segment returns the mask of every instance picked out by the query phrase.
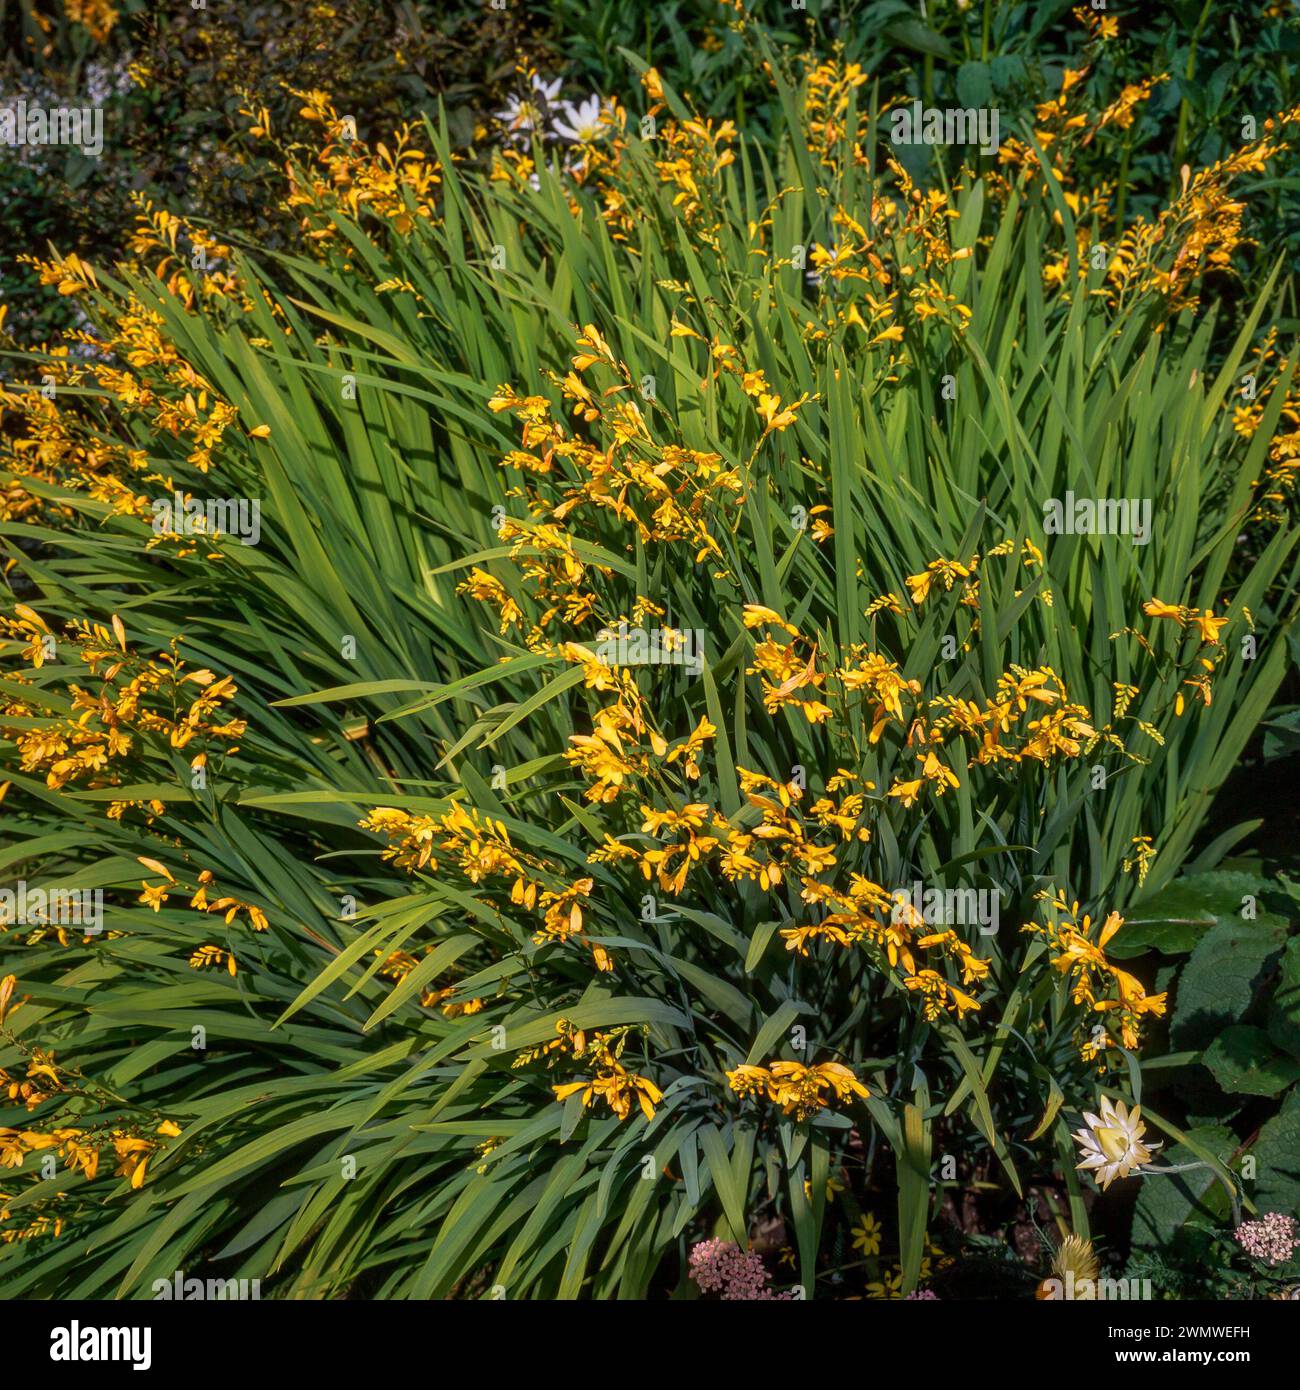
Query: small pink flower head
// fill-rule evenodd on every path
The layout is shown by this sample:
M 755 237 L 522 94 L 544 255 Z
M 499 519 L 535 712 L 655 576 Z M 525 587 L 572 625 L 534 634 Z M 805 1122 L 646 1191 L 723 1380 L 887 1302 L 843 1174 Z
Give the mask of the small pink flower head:
M 703 1293 L 718 1293 L 723 1301 L 781 1301 L 789 1296 L 771 1291 L 768 1273 L 760 1256 L 752 1251 L 741 1251 L 736 1244 L 714 1238 L 699 1242 L 692 1247 L 689 1257 L 689 1274 Z
M 1256 1259 L 1271 1266 L 1281 1265 L 1289 1260 L 1296 1245 L 1300 1244 L 1300 1228 L 1294 1218 L 1273 1211 L 1256 1220 L 1244 1222 L 1235 1232 L 1236 1238 L 1246 1252 Z

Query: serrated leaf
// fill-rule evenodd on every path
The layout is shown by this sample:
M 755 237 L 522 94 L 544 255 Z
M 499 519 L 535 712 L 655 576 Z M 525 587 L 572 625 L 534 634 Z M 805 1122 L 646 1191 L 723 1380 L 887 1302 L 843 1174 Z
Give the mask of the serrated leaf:
M 1300 1061 L 1280 1054 L 1263 1029 L 1247 1025 L 1235 1025 L 1225 1029 L 1210 1045 L 1202 1060 L 1225 1092 L 1262 1096 L 1277 1095 L 1300 1077 Z
M 1175 1048 L 1207 1046 L 1222 1029 L 1241 1020 L 1254 1001 L 1265 967 L 1281 947 L 1286 928 L 1280 919 L 1249 922 L 1223 922 L 1209 930 L 1196 947 L 1178 979 L 1170 1039 Z

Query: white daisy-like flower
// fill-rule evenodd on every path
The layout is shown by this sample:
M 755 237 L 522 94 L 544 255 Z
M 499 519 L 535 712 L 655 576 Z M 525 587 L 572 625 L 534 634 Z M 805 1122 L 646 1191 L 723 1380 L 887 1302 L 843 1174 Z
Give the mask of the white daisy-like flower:
M 594 94 L 578 105 L 567 101 L 561 104 L 562 117 L 558 116 L 553 121 L 554 132 L 562 138 L 575 143 L 592 143 L 601 138 L 604 132 L 603 106 L 599 96 Z
M 508 99 L 505 109 L 495 114 L 496 119 L 505 127 L 512 137 L 526 144 L 533 133 L 540 128 L 544 120 L 544 115 L 539 105 L 530 98 L 513 96 Z
M 1159 1143 L 1144 1143 L 1142 1139 L 1146 1129 L 1137 1105 L 1130 1112 L 1122 1101 L 1113 1104 L 1107 1096 L 1102 1098 L 1099 1116 L 1084 1112 L 1085 1128 L 1077 1131 L 1074 1137 L 1084 1158 L 1075 1166 L 1079 1169 L 1090 1169 L 1104 1191 L 1116 1177 L 1124 1178 L 1150 1161 Z
M 535 72 L 531 79 L 532 90 L 549 106 L 556 102 L 562 89 L 563 79 L 557 78 L 548 82 Z
M 527 146 L 535 132 L 546 138 L 553 138 L 549 125 L 554 119 L 554 108 L 562 88 L 562 79 L 558 78 L 548 82 L 535 73 L 531 77 L 530 91 L 524 97 L 510 96 L 504 110 L 496 113 L 496 119 L 503 124 L 517 142 Z

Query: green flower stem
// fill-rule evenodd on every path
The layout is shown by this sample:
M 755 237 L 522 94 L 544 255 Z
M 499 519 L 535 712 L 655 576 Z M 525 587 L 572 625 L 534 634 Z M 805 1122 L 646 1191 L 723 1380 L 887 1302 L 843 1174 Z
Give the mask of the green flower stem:
M 1215 1166 L 1203 1161 L 1198 1160 L 1182 1164 L 1165 1166 L 1143 1165 L 1138 1171 L 1144 1175 L 1173 1174 L 1201 1168 L 1208 1169 L 1216 1179 L 1223 1184 L 1228 1193 L 1232 1207 L 1234 1228 L 1241 1226 L 1242 1214 L 1239 1196 L 1235 1187 L 1225 1173 Z

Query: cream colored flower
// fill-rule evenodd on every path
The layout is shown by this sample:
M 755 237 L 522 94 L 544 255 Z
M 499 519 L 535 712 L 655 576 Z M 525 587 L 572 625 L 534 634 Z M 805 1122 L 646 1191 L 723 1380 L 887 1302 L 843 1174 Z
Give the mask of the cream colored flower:
M 1082 1161 L 1075 1166 L 1079 1169 L 1091 1169 L 1104 1191 L 1116 1177 L 1124 1178 L 1150 1160 L 1159 1143 L 1149 1144 L 1141 1142 L 1146 1126 L 1141 1120 L 1140 1106 L 1134 1106 L 1131 1113 L 1122 1101 L 1112 1104 L 1108 1097 L 1102 1097 L 1099 1116 L 1085 1112 L 1086 1127 L 1076 1132 L 1075 1139 L 1083 1155 Z

